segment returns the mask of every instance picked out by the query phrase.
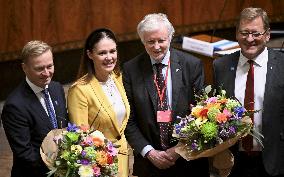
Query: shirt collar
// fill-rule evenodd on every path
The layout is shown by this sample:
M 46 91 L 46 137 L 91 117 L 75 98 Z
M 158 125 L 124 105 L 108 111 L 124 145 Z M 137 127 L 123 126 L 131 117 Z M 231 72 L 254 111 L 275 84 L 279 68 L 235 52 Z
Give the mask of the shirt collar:
M 266 46 L 265 48 L 257 57 L 252 59 L 257 64 L 255 65 L 259 65 L 260 67 L 264 65 L 267 61 L 268 55 L 268 51 Z M 242 66 L 246 64 L 249 59 L 247 58 L 240 52 L 240 57 L 239 61 L 241 65 Z
M 42 88 L 37 86 L 31 82 L 28 78 L 29 77 L 26 77 L 26 81 L 35 94 L 37 94 L 41 92 L 41 91 L 45 89 Z M 48 85 L 46 85 L 45 88 L 46 90 L 48 87 Z
M 168 64 L 168 62 L 170 58 L 170 51 L 168 50 L 165 56 L 162 60 L 161 63 L 167 66 Z M 157 60 L 155 60 L 151 58 L 150 57 L 151 61 L 152 66 L 153 65 L 157 63 L 159 63 L 155 61 Z

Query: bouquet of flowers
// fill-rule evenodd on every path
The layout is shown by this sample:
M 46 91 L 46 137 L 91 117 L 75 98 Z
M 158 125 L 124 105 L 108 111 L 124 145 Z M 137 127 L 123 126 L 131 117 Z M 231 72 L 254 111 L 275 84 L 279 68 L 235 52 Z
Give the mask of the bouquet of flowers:
M 67 129 L 56 129 L 51 131 L 45 138 L 42 144 L 41 149 L 41 156 L 43 160 L 50 170 L 49 175 L 55 174 L 55 176 L 64 177 L 112 177 L 117 176 L 118 170 L 118 161 L 117 157 L 118 151 L 111 142 L 106 139 L 103 134 L 99 131 L 90 130 L 88 127 L 81 126 L 79 127 L 73 124 L 69 123 Z
M 179 143 L 176 149 L 176 152 L 186 159 L 191 160 L 203 157 L 209 157 L 214 156 L 222 161 L 222 163 L 218 160 L 214 162 L 218 169 L 230 169 L 233 165 L 233 157 L 228 148 L 236 143 L 240 138 L 249 134 L 252 127 L 252 122 L 249 117 L 249 113 L 240 103 L 237 99 L 230 98 L 226 98 L 224 90 L 221 90 L 220 95 L 209 97 L 208 95 L 211 90 L 210 86 L 205 89 L 204 95 L 197 97 L 197 105 L 192 108 L 191 114 L 183 118 L 181 118 L 179 123 L 174 124 L 173 136 L 179 140 Z M 220 176 L 226 176 L 225 174 Z

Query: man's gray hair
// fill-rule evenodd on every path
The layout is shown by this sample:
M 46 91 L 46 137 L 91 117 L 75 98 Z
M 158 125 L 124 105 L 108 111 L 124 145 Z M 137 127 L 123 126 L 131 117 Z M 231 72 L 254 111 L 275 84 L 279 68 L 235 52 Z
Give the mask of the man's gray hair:
M 22 51 L 21 56 L 23 63 L 26 63 L 30 57 L 40 56 L 42 54 L 49 50 L 52 50 L 52 48 L 46 43 L 42 41 L 34 40 L 29 42 L 23 47 Z
M 149 14 L 144 17 L 142 21 L 138 24 L 137 29 L 138 34 L 142 42 L 145 42 L 143 41 L 144 39 L 143 35 L 145 32 L 149 32 L 157 30 L 161 28 L 161 25 L 167 28 L 169 36 L 170 42 L 175 32 L 173 25 L 170 22 L 165 14 L 161 13 L 152 13 L 154 14 Z
M 261 17 L 264 25 L 264 29 L 266 30 L 270 28 L 268 15 L 267 14 L 263 9 L 259 8 L 256 8 L 251 7 L 247 8 L 243 9 L 243 10 L 240 15 L 239 20 L 236 27 L 237 27 L 238 30 L 240 23 L 242 20 L 246 20 L 251 21 L 258 17 Z

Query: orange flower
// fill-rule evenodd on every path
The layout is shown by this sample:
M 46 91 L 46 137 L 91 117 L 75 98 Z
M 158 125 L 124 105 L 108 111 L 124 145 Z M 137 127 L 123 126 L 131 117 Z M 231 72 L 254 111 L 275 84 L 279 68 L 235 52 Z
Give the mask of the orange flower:
M 195 106 L 197 107 L 193 107 L 192 110 L 191 114 L 195 117 L 198 118 L 200 117 L 200 113 L 203 108 L 203 106 Z
M 212 107 L 215 107 L 216 109 L 220 109 L 221 105 L 221 103 L 209 103 L 209 105 L 208 103 L 206 107 L 209 109 Z
M 101 165 L 103 166 L 107 164 L 108 162 L 108 158 L 106 153 L 102 151 L 98 151 L 100 152 L 97 152 L 96 157 L 97 162 Z
M 104 144 L 104 140 L 102 140 L 102 139 L 98 137 L 94 137 L 93 140 L 94 144 L 97 146 L 102 146 Z
M 93 137 L 93 143 L 97 146 L 103 146 L 104 144 L 105 137 L 104 136 L 101 132 L 96 130 L 96 132 L 95 130 L 92 134 L 91 132 L 91 136 Z
M 227 115 L 223 113 L 219 113 L 218 115 L 217 113 L 217 122 L 222 123 L 223 122 L 224 124 L 227 120 Z

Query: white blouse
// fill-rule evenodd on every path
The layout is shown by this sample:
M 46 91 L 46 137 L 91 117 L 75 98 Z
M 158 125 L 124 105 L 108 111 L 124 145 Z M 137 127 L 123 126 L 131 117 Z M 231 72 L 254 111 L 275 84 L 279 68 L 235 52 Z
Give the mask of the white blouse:
M 115 83 L 111 77 L 110 76 L 106 82 L 100 82 L 100 84 L 103 90 L 112 106 L 116 115 L 118 122 L 118 124 L 120 127 L 126 114 L 126 109 L 123 101 L 119 91 Z

